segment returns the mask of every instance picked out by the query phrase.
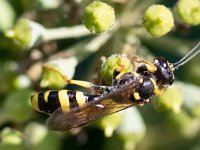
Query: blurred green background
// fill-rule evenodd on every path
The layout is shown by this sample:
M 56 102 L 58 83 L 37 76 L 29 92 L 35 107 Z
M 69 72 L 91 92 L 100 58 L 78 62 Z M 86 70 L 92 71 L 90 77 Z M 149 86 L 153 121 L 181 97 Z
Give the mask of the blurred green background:
M 0 150 L 7 150 L 82 150 L 91 149 L 108 150 L 112 149 L 119 150 L 154 150 L 158 149 L 167 150 L 200 150 L 200 56 L 197 56 L 188 63 L 175 72 L 176 80 L 172 87 L 165 91 L 164 95 L 157 97 L 153 97 L 149 103 L 142 107 L 134 107 L 113 115 L 106 117 L 79 130 L 66 131 L 61 133 L 47 130 L 45 123 L 48 116 L 34 111 L 30 102 L 30 95 L 37 91 L 43 91 L 49 89 L 60 89 L 64 86 L 69 89 L 78 89 L 89 93 L 90 91 L 72 86 L 65 86 L 65 83 L 58 77 L 54 77 L 41 75 L 43 63 L 56 64 L 71 78 L 93 82 L 101 65 L 102 56 L 108 57 L 112 54 L 120 53 L 125 53 L 129 55 L 136 55 L 141 58 L 151 61 L 157 56 L 164 56 L 171 62 L 177 61 L 193 48 L 198 42 L 200 38 L 200 26 L 188 26 L 181 22 L 177 15 L 176 8 L 177 1 L 173 0 L 161 0 L 157 1 L 149 0 L 103 0 L 115 9 L 116 21 L 112 28 L 107 32 L 100 34 L 93 35 L 82 25 L 81 16 L 84 9 L 92 0 L 0 0 L 0 114 Z M 141 23 L 144 12 L 151 4 L 162 4 L 171 9 L 174 15 L 175 21 L 175 27 L 173 31 L 163 37 L 155 38 L 149 35 Z

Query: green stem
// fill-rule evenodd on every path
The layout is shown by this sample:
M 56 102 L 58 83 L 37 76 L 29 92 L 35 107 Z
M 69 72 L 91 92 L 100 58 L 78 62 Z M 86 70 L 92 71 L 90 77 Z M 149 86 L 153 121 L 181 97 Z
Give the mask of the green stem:
M 80 62 L 93 53 L 94 53 L 99 50 L 100 47 L 107 42 L 110 37 L 112 36 L 112 32 L 106 32 L 108 33 L 98 35 L 98 36 L 91 40 L 92 39 L 87 40 L 89 39 L 83 41 L 78 44 L 55 54 L 55 55 L 50 58 L 50 59 L 54 59 L 59 58 L 75 56 L 78 60 L 78 62 Z
M 56 40 L 60 39 L 75 38 L 81 37 L 84 36 L 90 35 L 91 33 L 90 31 L 86 29 L 84 25 L 76 25 L 78 26 L 68 27 L 64 27 L 51 29 L 47 29 L 43 37 L 44 41 Z
M 48 59 L 64 58 L 71 57 L 71 56 L 75 56 L 78 60 L 78 62 L 80 62 L 93 53 L 97 52 L 100 48 L 103 45 L 107 42 L 110 37 L 112 37 L 113 33 L 120 27 L 117 21 L 116 21 L 114 26 L 113 27 L 111 31 L 108 31 L 104 33 L 100 34 L 95 37 L 92 38 L 92 41 L 91 39 L 87 39 L 67 49 L 63 50 L 62 51 L 57 53 Z

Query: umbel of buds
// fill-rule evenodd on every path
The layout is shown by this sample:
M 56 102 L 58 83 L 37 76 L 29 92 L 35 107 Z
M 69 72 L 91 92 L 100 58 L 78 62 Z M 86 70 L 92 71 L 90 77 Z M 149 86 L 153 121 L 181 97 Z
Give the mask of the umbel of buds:
M 88 30 L 89 30 L 93 33 L 101 33 L 109 29 L 113 24 L 115 19 L 115 15 L 114 10 L 112 7 L 105 3 L 98 1 L 94 1 L 94 2 L 88 5 L 85 9 L 83 13 L 82 20 L 82 21 Z
M 200 1 L 198 0 L 179 0 L 177 4 L 177 10 L 181 20 L 186 24 L 191 25 L 199 25 L 200 23 Z
M 146 29 L 151 35 L 155 37 L 159 37 L 164 35 L 173 29 L 174 25 L 174 19 L 172 14 L 170 10 L 163 5 L 152 5 L 146 10 L 143 19 L 143 23 Z
M 102 65 L 101 71 L 101 75 L 103 80 L 106 84 L 111 84 L 112 82 L 113 75 L 114 71 L 115 70 L 119 68 L 121 68 L 120 74 L 121 76 L 126 73 L 131 72 L 132 72 L 133 67 L 131 62 L 126 55 L 122 54 L 124 55 L 114 54 L 116 55 L 111 55 Z

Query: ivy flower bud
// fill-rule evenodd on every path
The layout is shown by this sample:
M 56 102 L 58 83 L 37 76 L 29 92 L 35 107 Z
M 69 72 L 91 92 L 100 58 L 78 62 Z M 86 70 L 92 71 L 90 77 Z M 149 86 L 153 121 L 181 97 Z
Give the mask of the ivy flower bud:
M 115 19 L 115 15 L 114 10 L 112 7 L 105 3 L 98 1 L 94 1 L 94 2 L 88 5 L 85 9 L 83 13 L 82 20 L 87 29 L 94 33 L 101 33 L 109 29 L 113 24 Z
M 11 93 L 6 97 L 5 102 L 3 105 L 1 114 L 0 115 L 2 116 L 1 119 L 2 122 L 7 121 L 14 121 L 18 123 L 22 123 L 28 120 L 32 114 L 33 112 L 33 110 L 30 104 L 29 103 L 30 98 L 32 91 L 28 89 L 24 89 L 22 90 L 18 90 Z M 13 107 L 14 106 L 16 107 Z
M 122 112 L 123 114 L 123 118 L 122 123 L 119 128 L 118 127 L 117 133 L 122 141 L 123 141 L 124 145 L 124 149 L 127 150 L 131 150 L 135 149 L 136 144 L 144 137 L 146 131 L 146 127 L 142 118 L 139 111 L 135 108 L 137 107 L 134 107 L 127 109 Z
M 121 123 L 123 117 L 121 113 L 115 113 L 117 114 L 113 114 L 104 118 L 103 118 L 98 122 L 98 126 L 104 130 L 104 133 L 105 137 L 112 137 L 114 131 L 118 128 Z
M 189 25 L 199 25 L 200 23 L 200 1 L 198 0 L 179 0 L 177 4 L 177 10 L 181 20 L 185 23 Z
M 199 118 L 200 118 L 200 104 L 195 105 L 192 109 L 191 112 L 191 113 L 194 117 Z
M 17 130 L 15 130 L 7 127 L 3 129 L 0 134 L 1 139 L 1 145 L 0 147 L 3 146 L 2 144 L 5 144 L 5 148 L 7 145 L 7 147 L 12 146 L 18 146 L 22 144 L 23 140 L 23 136 L 21 132 Z
M 65 75 L 70 79 L 73 77 L 75 70 L 75 68 L 77 64 L 78 63 L 76 58 L 74 57 L 70 57 L 72 58 L 62 59 L 54 60 L 50 61 L 45 64 L 46 67 L 43 68 L 43 73 L 41 79 L 40 86 L 43 88 L 49 87 L 54 89 L 58 89 L 64 87 L 66 85 L 66 81 L 64 81 L 60 75 L 57 73 L 59 72 Z M 57 71 L 57 72 L 53 71 L 47 68 L 52 68 L 52 69 Z
M 172 13 L 169 9 L 162 5 L 152 5 L 146 10 L 143 18 L 143 22 L 146 29 L 151 35 L 155 37 L 159 37 L 164 35 L 173 29 L 174 25 L 174 19 Z
M 131 62 L 126 55 L 122 55 L 114 54 L 116 55 L 111 55 L 102 65 L 101 72 L 102 80 L 107 84 L 111 84 L 112 82 L 113 74 L 115 70 L 119 72 L 119 77 L 120 77 L 126 73 L 131 72 L 132 72 L 132 64 Z
M 40 24 L 30 20 L 24 18 L 20 18 L 22 19 L 19 19 L 13 29 L 9 30 L 5 32 L 5 37 L 6 37 L 11 40 L 11 43 L 13 48 L 19 50 L 17 49 L 24 50 L 22 49 L 27 49 L 41 42 L 43 36 L 46 31 L 46 29 L 41 25 Z
M 173 87 L 170 87 L 163 93 L 164 94 L 158 97 L 156 97 L 155 101 L 155 105 L 156 109 L 158 109 L 160 111 L 165 111 L 170 110 L 175 113 L 179 113 L 181 109 L 181 107 L 183 103 L 183 98 L 182 94 L 177 88 Z
M 15 13 L 11 5 L 10 6 L 10 2 L 6 0 L 1 0 L 0 3 L 1 3 L 0 6 L 0 31 L 4 31 L 12 27 L 13 24 L 16 16 L 15 17 Z

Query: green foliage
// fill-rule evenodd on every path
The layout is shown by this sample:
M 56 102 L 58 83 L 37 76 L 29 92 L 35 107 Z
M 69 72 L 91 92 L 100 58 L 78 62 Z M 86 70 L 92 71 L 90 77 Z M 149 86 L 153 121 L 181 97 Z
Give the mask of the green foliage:
M 48 130 L 45 123 L 48 116 L 34 111 L 30 101 L 31 94 L 36 92 L 66 87 L 71 90 L 80 90 L 93 95 L 93 91 L 82 89 L 76 86 L 68 86 L 56 72 L 43 68 L 44 64 L 60 71 L 71 79 L 84 80 L 98 84 L 99 83 L 111 84 L 114 69 L 122 70 L 120 75 L 134 71 L 137 67 L 134 61 L 135 56 L 140 60 L 152 61 L 154 57 L 163 56 L 173 63 L 185 55 L 200 40 L 199 15 L 199 0 L 159 1 L 161 4 L 156 4 L 151 1 L 139 0 L 111 0 L 102 2 L 98 1 L 80 0 L 69 1 L 59 0 L 21 0 L 0 0 L 0 122 L 0 150 L 20 150 L 24 149 L 35 150 L 84 149 L 123 150 L 149 150 L 160 149 L 164 150 L 173 149 L 194 150 L 199 149 L 200 129 L 200 67 L 199 56 L 197 56 L 187 64 L 175 71 L 175 82 L 170 89 L 164 91 L 163 95 L 152 98 L 149 103 L 141 107 L 134 106 L 131 108 L 101 119 L 85 127 L 78 129 L 61 133 Z M 179 15 L 181 22 L 172 16 L 176 10 Z M 197 27 L 188 27 L 193 25 Z

